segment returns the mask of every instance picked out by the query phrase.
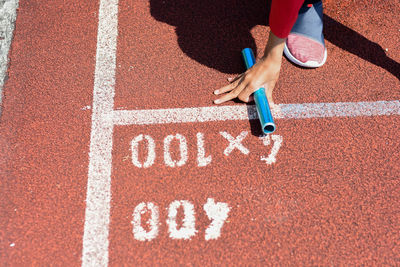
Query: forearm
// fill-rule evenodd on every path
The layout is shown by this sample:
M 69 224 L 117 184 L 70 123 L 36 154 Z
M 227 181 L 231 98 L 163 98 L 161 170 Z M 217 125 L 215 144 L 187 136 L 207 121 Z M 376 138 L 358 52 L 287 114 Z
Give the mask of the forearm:
M 282 59 L 285 42 L 286 38 L 280 38 L 275 35 L 271 30 L 270 32 L 267 44 L 262 58 L 265 60 L 272 60 L 280 63 Z

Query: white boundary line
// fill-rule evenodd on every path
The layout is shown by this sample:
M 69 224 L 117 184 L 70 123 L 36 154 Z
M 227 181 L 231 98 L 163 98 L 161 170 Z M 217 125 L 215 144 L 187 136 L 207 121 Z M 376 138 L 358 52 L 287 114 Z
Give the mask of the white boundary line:
M 151 110 L 114 110 L 112 119 L 115 125 L 137 125 L 156 124 L 217 121 L 240 120 L 257 119 L 257 113 L 254 105 L 247 106 L 242 105 L 238 106 L 219 106 L 188 108 L 159 109 Z M 284 104 L 276 105 L 271 111 L 273 115 L 274 119 L 297 119 L 316 118 L 339 117 L 373 116 L 392 115 L 400 115 L 400 101 L 396 100 L 392 101 L 362 102 L 315 103 L 297 104 Z
M 93 97 L 92 122 L 90 145 L 85 217 L 82 254 L 82 266 L 108 266 L 109 233 L 111 190 L 112 146 L 113 131 L 114 125 L 134 125 L 216 121 L 257 119 L 255 106 L 219 106 L 192 108 L 185 108 L 146 110 L 114 110 L 115 75 L 118 27 L 118 0 L 100 0 L 95 73 Z M 372 116 L 387 115 L 400 115 L 400 101 L 388 101 L 345 103 L 283 104 L 275 106 L 272 112 L 276 119 L 291 119 L 337 117 Z
M 118 0 L 101 0 L 99 8 L 99 17 L 96 58 L 93 100 L 92 123 L 90 143 L 89 162 L 85 218 L 82 254 L 82 266 L 108 266 L 108 241 L 110 215 L 111 187 L 112 141 L 113 129 L 113 123 L 107 117 L 112 116 L 113 108 L 115 82 L 116 52 L 118 29 Z
M 8 0 L 3 2 L 2 6 L 0 8 L 0 69 L 0 113 L 1 111 L 2 95 L 3 95 L 2 91 L 6 77 L 8 67 L 9 57 L 8 58 L 10 46 L 13 38 L 13 34 L 15 26 L 15 22 L 17 17 L 17 11 L 19 4 L 19 0 Z

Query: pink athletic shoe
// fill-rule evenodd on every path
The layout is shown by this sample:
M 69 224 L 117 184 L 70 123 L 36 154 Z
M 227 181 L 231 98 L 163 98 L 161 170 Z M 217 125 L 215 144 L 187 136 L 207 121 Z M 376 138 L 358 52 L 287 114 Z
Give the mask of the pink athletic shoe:
M 293 63 L 300 66 L 310 68 L 316 68 L 321 66 L 326 62 L 327 56 L 327 51 L 325 45 L 323 33 L 323 11 L 322 0 L 314 4 L 306 5 L 302 6 L 295 24 L 292 29 L 286 41 L 284 49 L 284 55 Z

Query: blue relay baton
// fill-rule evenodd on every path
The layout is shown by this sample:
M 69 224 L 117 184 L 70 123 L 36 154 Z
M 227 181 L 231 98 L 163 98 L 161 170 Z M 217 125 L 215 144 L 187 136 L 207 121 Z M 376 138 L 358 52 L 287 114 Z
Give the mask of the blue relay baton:
M 271 133 L 275 131 L 276 127 L 275 123 L 274 123 L 273 119 L 265 92 L 265 88 L 260 88 L 253 93 L 257 112 L 262 129 L 265 134 Z M 241 53 L 245 63 L 246 69 L 251 68 L 255 63 L 255 58 L 253 52 L 250 48 L 244 48 Z

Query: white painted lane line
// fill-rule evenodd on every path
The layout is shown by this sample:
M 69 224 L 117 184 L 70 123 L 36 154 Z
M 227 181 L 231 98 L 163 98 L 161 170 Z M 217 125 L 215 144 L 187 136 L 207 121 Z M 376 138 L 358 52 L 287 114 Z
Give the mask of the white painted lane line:
M 247 112 L 246 106 L 214 106 L 210 107 L 184 108 L 163 109 L 145 110 L 115 110 L 113 114 L 113 120 L 116 125 L 134 125 L 156 124 L 175 123 L 198 122 L 216 121 L 237 120 L 248 120 L 249 116 Z M 250 119 L 255 119 L 255 117 Z
M 217 106 L 189 108 L 156 109 L 152 110 L 115 110 L 113 113 L 113 121 L 115 125 L 143 125 L 156 124 L 179 123 L 219 121 L 258 119 L 255 106 L 238 105 L 236 106 Z M 271 111 L 275 119 L 297 119 L 316 118 L 339 117 L 376 116 L 400 115 L 400 101 L 396 100 L 392 101 L 360 102 L 317 103 L 293 104 L 280 104 L 275 106 Z
M 360 102 L 348 102 L 326 103 L 289 104 L 281 106 L 282 118 L 287 119 L 323 118 L 332 117 L 347 117 L 370 116 L 377 116 L 400 115 L 400 101 L 395 100 L 393 101 Z
M 109 230 L 111 189 L 110 191 L 111 179 L 112 149 L 113 121 L 109 119 L 112 115 L 114 102 L 115 75 L 118 15 L 118 0 L 101 0 L 99 8 L 99 19 L 97 41 L 96 61 L 93 100 L 92 123 L 90 145 L 88 177 L 85 218 L 82 254 L 82 266 L 108 266 L 108 240 Z
M 4 1 L 0 1 L 0 108 L 1 110 L 2 96 L 2 91 L 4 84 L 7 72 L 9 60 L 9 51 L 11 44 L 17 16 L 17 11 L 19 4 L 19 0 L 10 0 Z

